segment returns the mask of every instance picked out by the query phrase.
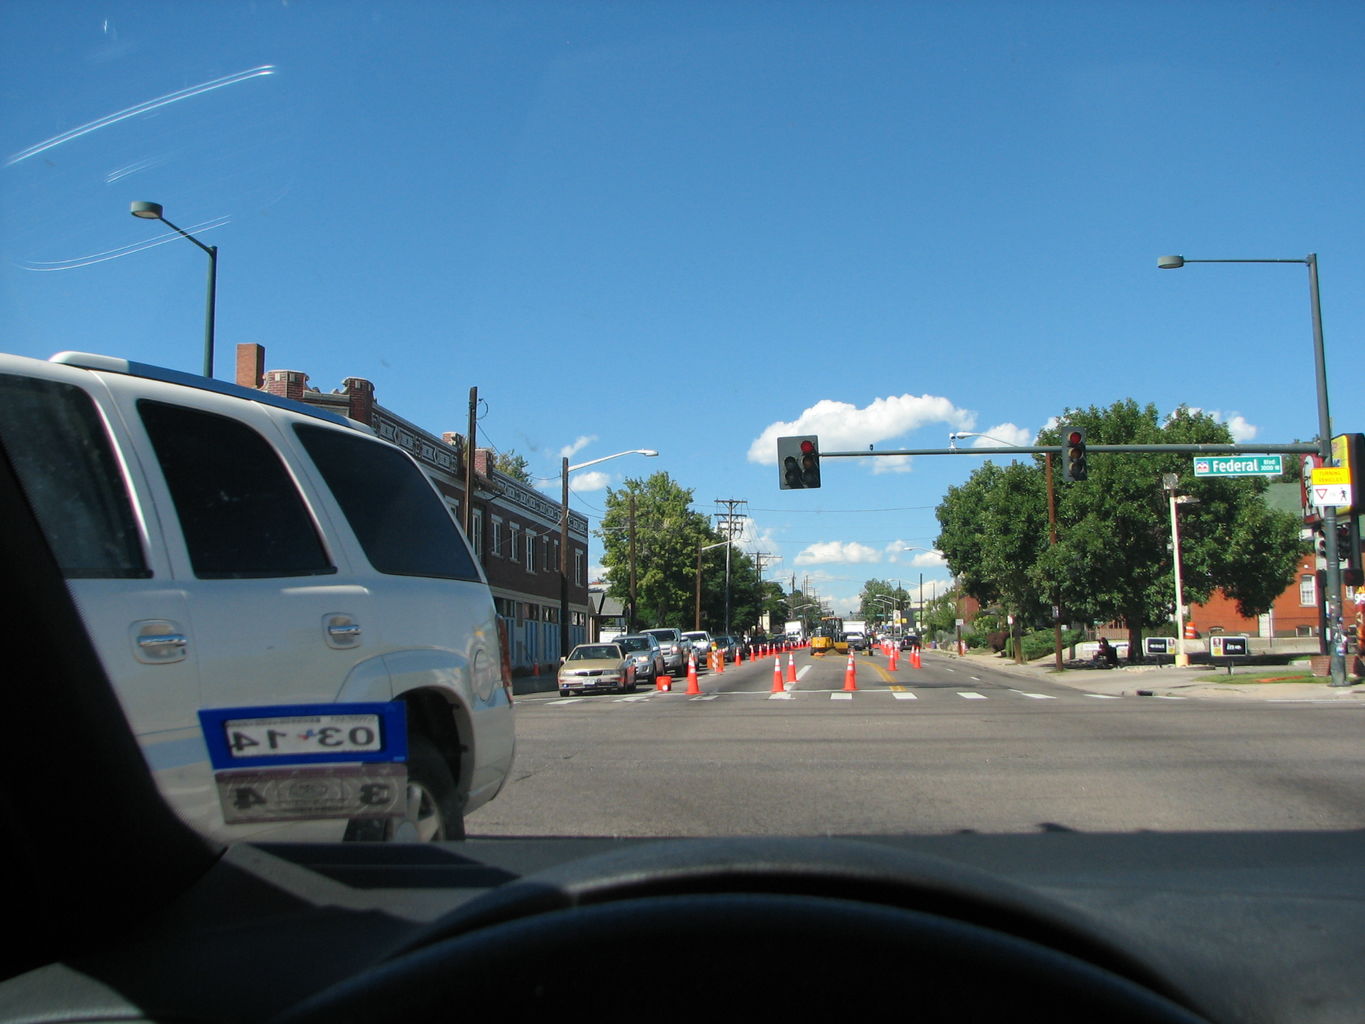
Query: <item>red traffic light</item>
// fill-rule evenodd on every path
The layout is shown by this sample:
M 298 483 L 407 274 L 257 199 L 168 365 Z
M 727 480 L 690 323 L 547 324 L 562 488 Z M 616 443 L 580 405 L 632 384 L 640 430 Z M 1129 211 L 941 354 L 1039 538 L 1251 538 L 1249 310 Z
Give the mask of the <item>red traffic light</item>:
M 1083 434 L 1077 430 L 1071 430 L 1068 435 L 1068 444 L 1073 445 L 1080 444 L 1083 440 Z
M 810 440 L 806 439 L 801 441 L 800 448 L 802 454 L 807 455 L 815 453 L 815 444 Z

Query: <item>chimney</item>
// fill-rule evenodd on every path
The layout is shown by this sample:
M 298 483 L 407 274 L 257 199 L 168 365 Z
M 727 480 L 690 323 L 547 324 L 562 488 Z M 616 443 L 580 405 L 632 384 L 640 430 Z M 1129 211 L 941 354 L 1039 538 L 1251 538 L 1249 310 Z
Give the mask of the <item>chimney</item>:
M 374 404 L 374 384 L 367 379 L 350 377 L 343 380 L 343 384 L 349 405 L 348 414 L 350 418 L 367 425 L 372 425 Z
M 259 390 L 262 386 L 265 361 L 265 350 L 262 345 L 251 343 L 245 343 L 236 345 L 236 373 L 235 382 L 241 386 Z
M 273 370 L 265 373 L 265 390 L 270 394 L 295 400 L 302 401 L 304 396 L 308 375 L 300 371 L 282 370 Z

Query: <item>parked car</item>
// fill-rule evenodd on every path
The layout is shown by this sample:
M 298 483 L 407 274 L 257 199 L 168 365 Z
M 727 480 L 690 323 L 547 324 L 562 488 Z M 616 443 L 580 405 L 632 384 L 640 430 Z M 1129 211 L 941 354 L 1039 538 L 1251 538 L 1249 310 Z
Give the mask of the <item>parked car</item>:
M 650 634 L 633 634 L 616 637 L 613 642 L 621 646 L 634 663 L 637 681 L 652 683 L 667 672 L 665 660 L 658 640 Z
M 899 650 L 905 650 L 918 649 L 922 647 L 922 642 L 921 638 L 918 634 L 908 633 L 900 637 L 899 642 Z
M 620 644 L 615 642 L 607 644 L 585 644 L 576 646 L 561 664 L 558 674 L 558 687 L 561 695 L 609 690 L 620 692 L 633 692 L 636 687 L 636 669 L 634 661 Z
M 686 673 L 691 646 L 683 638 L 682 632 L 677 628 L 662 628 L 644 629 L 644 633 L 654 636 L 660 644 L 668 671 L 675 675 L 681 675 Z
M 699 666 L 704 666 L 708 655 L 712 648 L 712 638 L 708 631 L 687 631 L 682 634 L 683 640 L 691 645 L 692 651 L 695 655 Z
M 514 752 L 510 681 L 492 598 L 481 569 L 433 484 L 409 455 L 342 416 L 256 390 L 106 356 L 67 352 L 45 361 L 0 354 L 0 434 L 54 549 L 101 658 L 163 795 L 191 824 L 215 838 L 234 839 L 306 820 L 347 838 L 462 837 L 464 815 L 494 798 L 508 776 Z

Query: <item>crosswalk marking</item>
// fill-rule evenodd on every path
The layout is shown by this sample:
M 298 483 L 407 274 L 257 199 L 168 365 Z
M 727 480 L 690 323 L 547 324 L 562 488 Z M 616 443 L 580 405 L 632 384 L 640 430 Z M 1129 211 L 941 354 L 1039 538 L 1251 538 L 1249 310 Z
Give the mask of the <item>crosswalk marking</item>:
M 956 694 L 964 699 L 973 700 L 983 700 L 988 699 L 986 695 L 972 691 L 960 691 Z
M 918 698 L 917 694 L 911 692 L 898 690 L 893 692 L 893 698 L 900 700 L 917 700 Z

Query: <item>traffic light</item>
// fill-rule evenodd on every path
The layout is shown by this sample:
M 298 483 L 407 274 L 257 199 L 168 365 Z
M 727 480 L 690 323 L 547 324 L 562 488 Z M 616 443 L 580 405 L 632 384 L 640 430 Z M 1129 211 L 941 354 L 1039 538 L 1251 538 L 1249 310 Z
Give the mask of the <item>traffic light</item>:
M 1359 587 L 1365 584 L 1365 564 L 1362 564 L 1362 541 L 1359 517 L 1355 515 L 1348 515 L 1344 522 L 1338 522 L 1338 555 L 1340 560 L 1346 563 L 1342 575 L 1342 581 L 1345 586 Z
M 1071 427 L 1064 430 L 1063 434 L 1065 445 L 1065 468 L 1064 475 L 1067 480 L 1083 481 L 1087 479 L 1088 475 L 1085 433 L 1083 429 Z
M 814 435 L 782 437 L 777 439 L 781 489 L 820 488 L 820 475 L 818 437 Z

